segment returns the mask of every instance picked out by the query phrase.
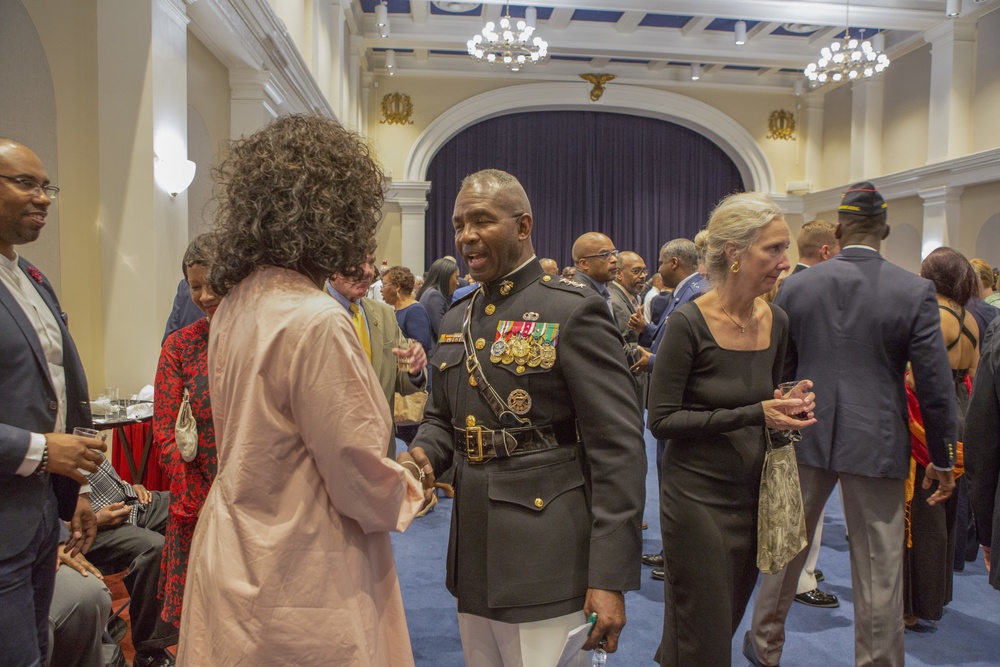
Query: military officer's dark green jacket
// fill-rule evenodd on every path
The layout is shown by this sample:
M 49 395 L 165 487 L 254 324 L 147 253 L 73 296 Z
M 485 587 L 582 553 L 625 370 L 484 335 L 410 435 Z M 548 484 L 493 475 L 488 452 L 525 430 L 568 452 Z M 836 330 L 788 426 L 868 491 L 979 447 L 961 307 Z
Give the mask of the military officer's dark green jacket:
M 432 360 L 431 397 L 413 446 L 423 447 L 439 475 L 456 462 L 456 491 L 447 561 L 447 587 L 457 597 L 458 611 L 510 623 L 532 622 L 582 610 L 587 588 L 625 591 L 640 588 L 641 520 L 645 496 L 646 454 L 634 386 L 623 355 L 623 343 L 604 299 L 579 284 L 544 274 L 535 258 L 512 274 L 455 303 L 442 320 L 440 341 Z M 552 424 L 558 435 L 558 447 L 476 463 L 457 451 L 471 442 L 475 457 L 475 433 L 466 438 L 469 425 L 499 430 L 502 424 L 470 380 L 460 332 L 471 301 L 471 339 L 487 379 L 502 399 L 536 426 Z M 520 337 L 555 349 L 541 365 L 536 354 L 527 361 L 500 354 L 497 338 L 510 340 Z

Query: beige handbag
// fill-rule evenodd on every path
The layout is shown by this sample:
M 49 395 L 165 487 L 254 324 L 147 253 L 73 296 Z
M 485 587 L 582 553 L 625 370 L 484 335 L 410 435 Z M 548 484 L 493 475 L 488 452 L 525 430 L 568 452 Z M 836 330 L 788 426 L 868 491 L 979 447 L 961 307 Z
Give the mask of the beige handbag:
M 773 448 L 768 430 L 765 426 L 767 450 L 761 478 L 758 511 L 758 530 L 757 563 L 759 569 L 766 574 L 774 574 L 787 565 L 808 544 L 802 497 L 794 446 L 790 444 L 779 448 Z
M 175 441 L 182 458 L 186 462 L 191 462 L 198 454 L 198 439 L 197 424 L 190 406 L 188 390 L 185 388 L 182 402 L 179 409 L 175 425 Z
M 411 394 L 405 395 L 398 392 L 395 393 L 393 415 L 395 424 L 400 426 L 409 425 L 415 425 L 421 422 L 428 397 L 428 393 L 425 389 Z

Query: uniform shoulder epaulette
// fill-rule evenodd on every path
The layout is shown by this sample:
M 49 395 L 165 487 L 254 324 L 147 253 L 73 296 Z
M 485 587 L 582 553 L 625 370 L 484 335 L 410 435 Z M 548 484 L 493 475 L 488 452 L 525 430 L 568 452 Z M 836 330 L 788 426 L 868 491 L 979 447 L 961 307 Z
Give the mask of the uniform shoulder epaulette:
M 540 279 L 541 284 L 551 288 L 557 289 L 561 291 L 574 293 L 583 296 L 587 295 L 586 291 L 587 286 L 585 283 L 562 277 L 557 278 L 548 274 Z

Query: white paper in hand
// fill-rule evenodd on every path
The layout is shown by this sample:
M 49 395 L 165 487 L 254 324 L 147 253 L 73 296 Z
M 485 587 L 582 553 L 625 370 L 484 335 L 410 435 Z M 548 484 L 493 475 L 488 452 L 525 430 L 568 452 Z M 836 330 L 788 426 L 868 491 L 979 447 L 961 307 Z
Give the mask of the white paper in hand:
M 580 663 L 582 649 L 587 640 L 589 631 L 593 624 L 589 622 L 587 622 L 569 632 L 558 661 L 555 667 L 577 667 Z

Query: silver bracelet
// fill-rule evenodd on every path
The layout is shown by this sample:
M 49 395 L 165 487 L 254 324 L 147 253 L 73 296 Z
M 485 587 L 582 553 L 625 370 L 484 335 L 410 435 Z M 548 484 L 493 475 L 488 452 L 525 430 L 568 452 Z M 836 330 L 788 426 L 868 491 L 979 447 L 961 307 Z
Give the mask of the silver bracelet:
M 49 456 L 49 449 L 47 441 L 44 446 L 40 462 L 34 473 L 36 475 L 41 475 L 47 472 Z
M 426 477 L 426 473 L 417 465 L 415 461 L 409 460 L 405 460 L 399 464 L 403 466 L 411 465 L 417 474 L 415 476 L 422 485 Z

